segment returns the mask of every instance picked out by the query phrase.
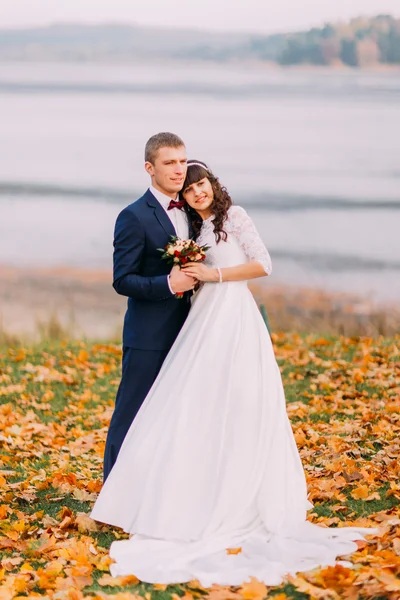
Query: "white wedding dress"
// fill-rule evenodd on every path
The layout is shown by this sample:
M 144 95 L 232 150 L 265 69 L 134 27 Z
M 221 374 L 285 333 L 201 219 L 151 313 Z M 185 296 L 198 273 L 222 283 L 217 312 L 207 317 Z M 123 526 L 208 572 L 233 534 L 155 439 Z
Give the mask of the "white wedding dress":
M 238 585 L 252 577 L 271 585 L 279 584 L 286 574 L 334 564 L 338 556 L 353 552 L 357 547 L 353 541 L 377 530 L 361 528 L 323 528 L 306 521 L 306 512 L 312 505 L 308 502 L 304 472 L 287 415 L 282 381 L 269 334 L 246 282 L 205 283 L 193 300 L 191 311 L 156 380 L 128 432 L 115 465 L 102 489 L 91 514 L 93 519 L 116 526 L 133 535 L 129 540 L 112 542 L 110 553 L 115 562 L 110 568 L 113 576 L 133 574 L 143 581 L 151 583 L 176 583 L 197 579 L 206 587 L 212 584 Z M 247 213 L 239 206 L 230 207 L 225 229 L 229 239 L 216 244 L 211 218 L 203 223 L 199 243 L 211 246 L 206 261 L 209 266 L 229 267 L 255 260 L 261 262 L 267 274 L 272 270 L 269 255 Z M 236 554 L 226 551 L 233 548 L 242 550 Z

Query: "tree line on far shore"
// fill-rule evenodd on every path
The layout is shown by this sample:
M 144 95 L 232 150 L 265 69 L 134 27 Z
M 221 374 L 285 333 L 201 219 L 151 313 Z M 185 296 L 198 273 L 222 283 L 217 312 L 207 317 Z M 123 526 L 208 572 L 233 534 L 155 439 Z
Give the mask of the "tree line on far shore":
M 326 65 L 332 65 L 343 64 L 354 67 L 361 67 L 379 63 L 400 64 L 400 20 L 389 16 L 382 15 L 374 18 L 358 18 L 349 22 L 335 25 L 328 24 L 321 28 L 315 28 L 303 33 L 294 34 L 286 37 L 286 42 L 279 55 L 279 63 L 283 65 L 305 64 Z
M 400 63 L 400 20 L 387 14 L 369 18 L 359 17 L 345 23 L 328 24 L 302 32 L 268 35 L 236 33 L 222 33 L 180 29 L 160 29 L 118 24 L 89 25 L 69 24 L 56 24 L 51 26 L 21 30 L 0 30 L 0 61 L 13 61 L 17 60 L 38 61 L 48 60 L 80 62 L 89 61 L 121 61 L 166 60 L 207 61 L 220 62 L 253 60 L 284 65 L 315 65 L 365 67 L 381 64 L 395 65 Z

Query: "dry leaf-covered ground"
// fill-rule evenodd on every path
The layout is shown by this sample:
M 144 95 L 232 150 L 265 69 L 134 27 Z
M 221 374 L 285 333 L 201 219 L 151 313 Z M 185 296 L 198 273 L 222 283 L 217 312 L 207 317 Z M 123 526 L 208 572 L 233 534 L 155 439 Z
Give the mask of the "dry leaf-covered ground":
M 112 540 L 126 536 L 120 530 L 96 524 L 87 516 L 101 484 L 102 457 L 106 432 L 120 375 L 120 348 L 112 345 L 87 345 L 83 343 L 0 350 L 0 549 L 1 555 L 0 600 L 37 597 L 57 600 L 86 598 L 128 600 L 142 597 L 160 600 L 202 598 L 221 600 L 276 598 L 313 599 L 400 599 L 400 363 L 399 356 L 400 338 L 388 340 L 302 337 L 282 334 L 273 337 L 286 388 L 289 413 L 308 479 L 310 498 L 315 505 L 308 518 L 323 525 L 339 526 L 343 523 L 381 527 L 381 535 L 362 544 L 351 558 L 353 568 L 338 566 L 297 575 L 278 588 L 269 588 L 254 580 L 238 588 L 202 589 L 196 581 L 184 586 L 152 586 L 139 583 L 134 577 L 114 579 L 109 576 L 107 550 Z

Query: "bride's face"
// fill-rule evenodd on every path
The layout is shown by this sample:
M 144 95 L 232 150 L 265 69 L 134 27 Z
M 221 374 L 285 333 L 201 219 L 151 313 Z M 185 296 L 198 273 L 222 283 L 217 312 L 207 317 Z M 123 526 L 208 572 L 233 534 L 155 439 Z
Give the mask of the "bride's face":
M 183 197 L 190 207 L 200 213 L 209 212 L 211 213 L 210 208 L 214 199 L 214 195 L 212 186 L 208 178 L 206 177 L 199 181 L 185 188 L 182 193 Z

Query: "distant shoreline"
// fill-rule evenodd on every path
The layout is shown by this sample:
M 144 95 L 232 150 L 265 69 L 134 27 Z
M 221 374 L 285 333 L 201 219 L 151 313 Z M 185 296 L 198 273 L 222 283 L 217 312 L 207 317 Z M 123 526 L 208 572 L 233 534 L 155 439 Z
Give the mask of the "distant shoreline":
M 109 270 L 82 269 L 66 267 L 29 269 L 0 265 L 0 343 L 19 339 L 31 341 L 52 336 L 97 339 L 120 339 L 127 299 L 116 294 L 112 287 L 112 274 Z M 258 304 L 264 306 L 270 327 L 275 331 L 291 331 L 327 334 L 362 335 L 393 335 L 399 331 L 400 314 L 393 305 L 376 305 L 361 297 L 340 293 L 328 293 L 320 289 L 280 285 L 269 281 L 260 280 L 251 282 L 250 287 Z
M 400 20 L 389 14 L 380 14 L 369 17 L 358 16 L 345 22 L 322 23 L 320 27 L 315 27 L 305 30 L 277 33 L 264 33 L 213 31 L 191 28 L 167 28 L 108 22 L 95 24 L 73 23 L 55 23 L 51 25 L 21 29 L 0 29 L 0 59 L 73 60 L 78 62 L 99 59 L 116 61 L 136 59 L 140 61 L 163 57 L 175 60 L 185 59 L 224 63 L 234 60 L 254 60 L 281 65 L 330 65 L 332 69 L 342 65 L 353 67 L 368 67 L 377 64 L 400 65 L 400 53 L 398 47 L 400 40 L 399 26 Z
M 271 61 L 267 61 L 244 59 L 232 59 L 224 61 L 209 60 L 200 58 L 196 59 L 178 59 L 158 57 L 154 59 L 144 58 L 116 59 L 109 58 L 71 59 L 64 59 L 55 57 L 41 58 L 26 58 L 6 59 L 0 55 L 0 66 L 11 66 L 15 64 L 54 65 L 69 65 L 122 66 L 126 67 L 149 66 L 185 66 L 196 65 L 222 67 L 255 68 L 266 71 L 289 72 L 337 73 L 353 73 L 357 72 L 368 73 L 400 73 L 400 64 L 392 64 L 378 63 L 374 65 L 362 66 L 350 66 L 345 64 L 325 65 L 319 65 L 308 63 L 293 65 L 284 65 Z

